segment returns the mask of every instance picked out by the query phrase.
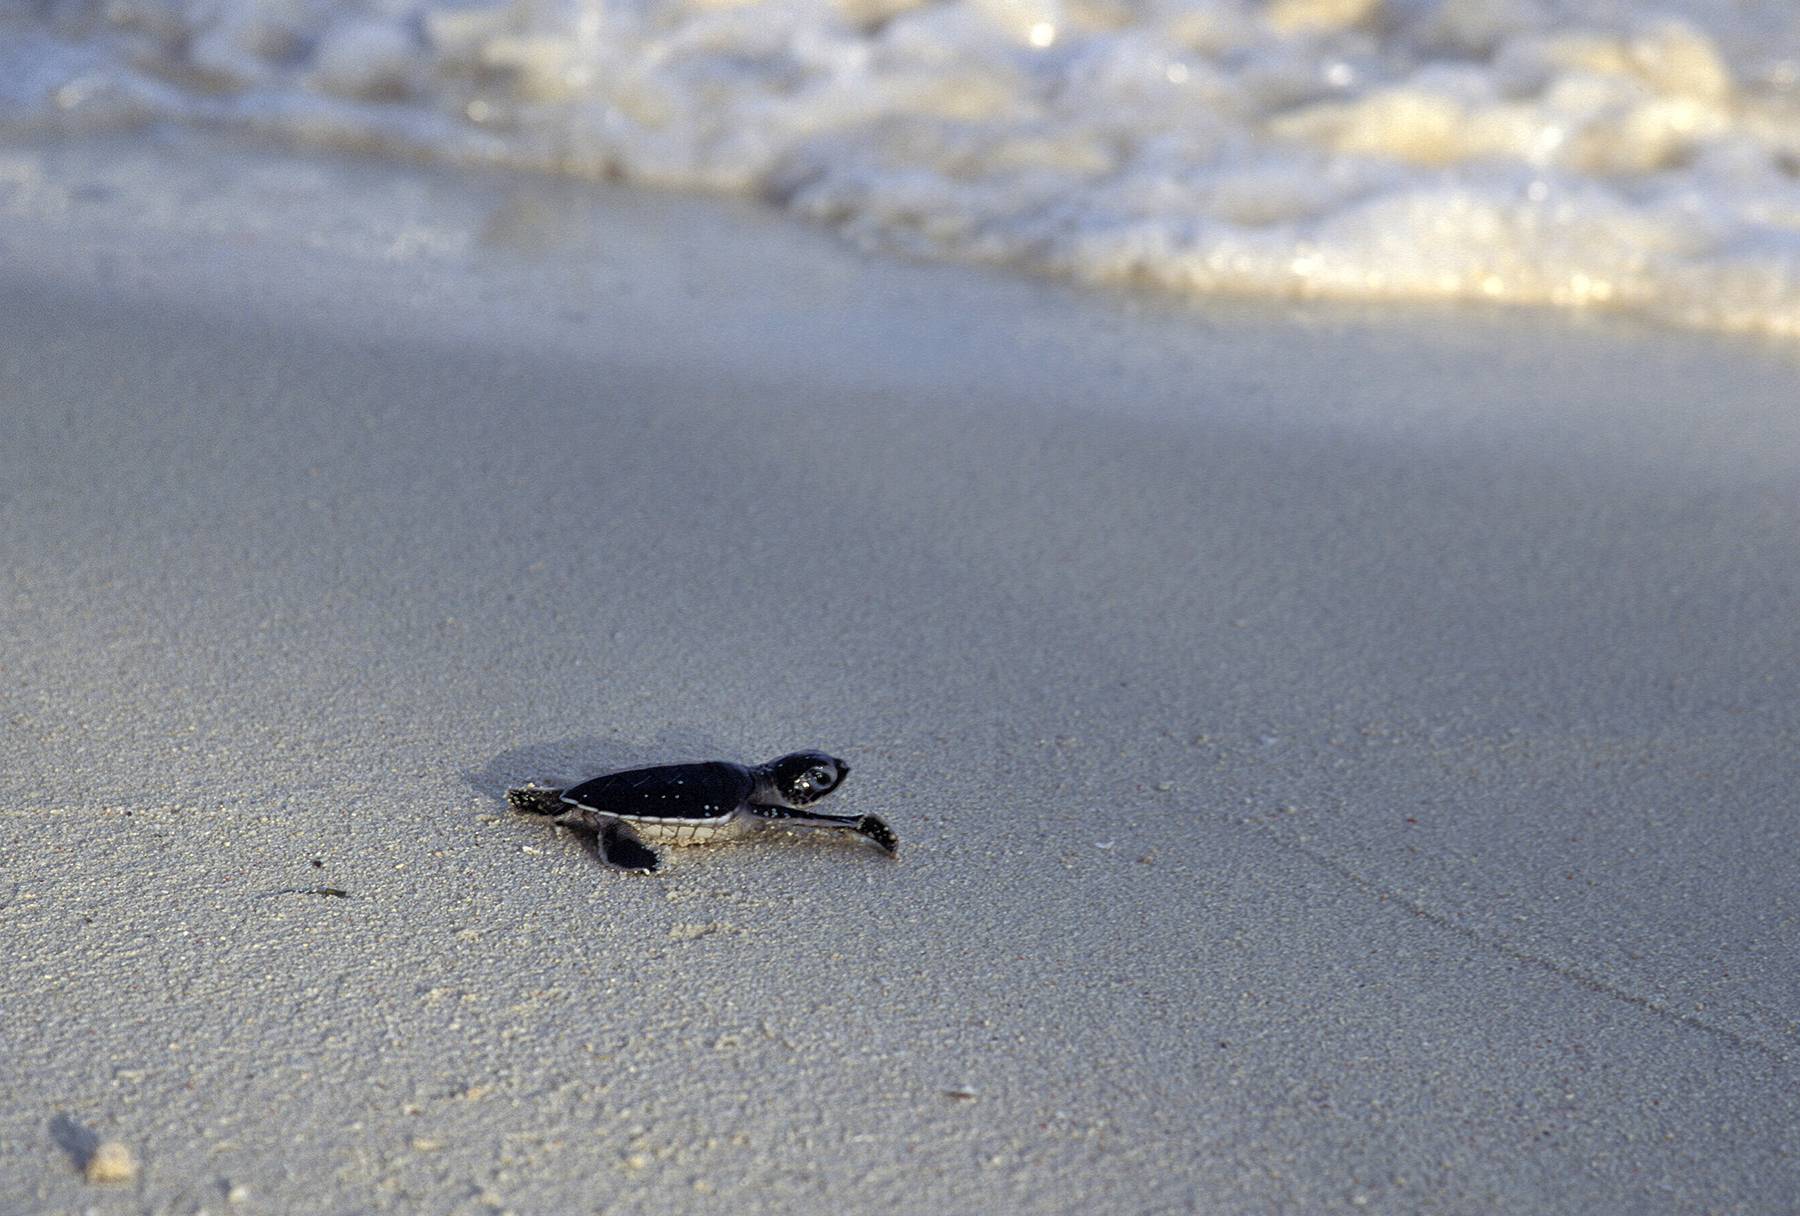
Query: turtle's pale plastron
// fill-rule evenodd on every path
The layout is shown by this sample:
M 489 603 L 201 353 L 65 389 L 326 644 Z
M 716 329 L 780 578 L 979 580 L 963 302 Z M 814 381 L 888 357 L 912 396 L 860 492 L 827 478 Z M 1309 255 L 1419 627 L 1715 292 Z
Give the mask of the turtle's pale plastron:
M 661 858 L 648 842 L 682 845 L 741 839 L 769 829 L 826 829 L 853 832 L 893 857 L 898 853 L 898 837 L 877 815 L 837 816 L 816 813 L 808 808 L 839 787 L 850 771 L 845 761 L 816 750 L 793 753 L 755 767 L 720 761 L 655 767 L 604 774 L 565 790 L 530 784 L 507 791 L 510 804 L 520 812 L 554 817 L 557 824 L 591 834 L 600 857 L 612 868 L 645 874 L 660 869 Z

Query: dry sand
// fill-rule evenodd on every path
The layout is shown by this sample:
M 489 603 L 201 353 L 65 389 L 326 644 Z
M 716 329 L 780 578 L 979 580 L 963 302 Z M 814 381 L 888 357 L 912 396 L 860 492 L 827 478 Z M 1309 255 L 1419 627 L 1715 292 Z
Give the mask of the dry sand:
M 1800 713 L 1800 361 L 1790 349 L 1558 318 L 1169 306 L 861 255 L 744 207 L 151 142 L 6 149 L 0 157 L 0 941 L 0 1208 L 7 1212 L 1777 1213 L 1800 1203 L 1800 861 L 1794 852 Z M 601 871 L 571 838 L 505 812 L 503 786 L 639 762 L 767 755 L 818 744 L 856 766 L 836 809 L 883 813 L 903 837 L 902 861 L 826 841 L 687 850 L 649 880 Z M 107 1141 L 137 1164 L 123 1183 L 89 1183 L 83 1169 Z

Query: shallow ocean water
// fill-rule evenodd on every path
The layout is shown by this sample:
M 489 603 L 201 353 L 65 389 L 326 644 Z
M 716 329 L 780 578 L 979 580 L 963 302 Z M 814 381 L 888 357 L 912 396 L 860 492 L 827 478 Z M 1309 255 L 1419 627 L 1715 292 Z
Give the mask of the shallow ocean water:
M 1620 310 L 1678 325 L 1800 336 L 1800 9 L 1782 0 L 1152 0 L 516 0 L 489 4 L 407 0 L 50 0 L 0 6 L 0 131 L 36 135 L 172 124 L 220 127 L 285 143 L 758 197 L 875 247 L 1186 293 L 1359 300 L 1450 299 Z

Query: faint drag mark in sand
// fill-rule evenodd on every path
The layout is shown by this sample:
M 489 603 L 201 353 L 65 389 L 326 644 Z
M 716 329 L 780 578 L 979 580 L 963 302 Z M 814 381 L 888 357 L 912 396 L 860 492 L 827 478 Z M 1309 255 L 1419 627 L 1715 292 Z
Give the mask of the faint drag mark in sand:
M 239 807 L 220 805 L 191 805 L 165 804 L 149 806 L 112 804 L 100 806 L 88 805 L 61 805 L 0 808 L 0 818 L 30 819 L 74 815 L 91 818 L 165 815 L 226 815 L 242 813 Z
M 1262 829 L 1277 845 L 1301 856 L 1382 903 L 1391 904 L 1413 916 L 1481 948 L 1548 973 L 1584 989 L 1644 1011 L 1664 1021 L 1725 1040 L 1737 1048 L 1756 1052 L 1785 1064 L 1790 1054 L 1780 1045 L 1681 1010 L 1666 1001 L 1637 993 L 1572 964 L 1529 952 L 1506 941 L 1492 939 L 1427 906 L 1361 874 L 1350 865 L 1296 839 L 1270 829 Z

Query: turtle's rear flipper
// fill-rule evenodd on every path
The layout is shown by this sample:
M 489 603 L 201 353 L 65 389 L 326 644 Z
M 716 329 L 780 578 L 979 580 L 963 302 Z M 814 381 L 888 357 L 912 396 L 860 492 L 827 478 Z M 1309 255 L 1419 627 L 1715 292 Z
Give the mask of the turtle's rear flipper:
M 661 859 L 657 852 L 646 846 L 624 821 L 612 820 L 599 826 L 595 834 L 595 847 L 602 861 L 612 868 L 634 873 L 653 873 L 661 867 Z
M 533 783 L 507 790 L 507 798 L 510 805 L 518 812 L 541 815 L 557 815 L 567 809 L 562 800 L 564 790 L 556 788 L 540 787 Z

